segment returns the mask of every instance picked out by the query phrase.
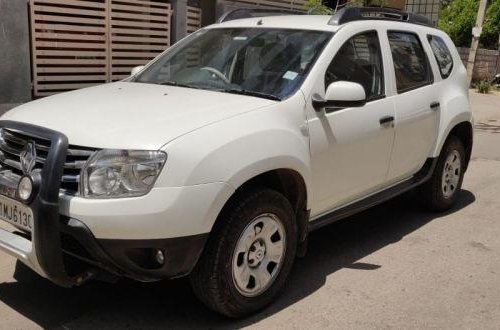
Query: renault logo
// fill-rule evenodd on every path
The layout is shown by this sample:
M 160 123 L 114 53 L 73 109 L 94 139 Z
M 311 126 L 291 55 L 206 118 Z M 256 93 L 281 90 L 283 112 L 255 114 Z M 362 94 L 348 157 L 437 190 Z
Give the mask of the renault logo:
M 34 167 L 35 167 L 36 161 L 36 150 L 35 143 L 33 142 L 28 142 L 20 154 L 20 158 L 21 170 L 22 170 L 24 174 L 30 174 Z

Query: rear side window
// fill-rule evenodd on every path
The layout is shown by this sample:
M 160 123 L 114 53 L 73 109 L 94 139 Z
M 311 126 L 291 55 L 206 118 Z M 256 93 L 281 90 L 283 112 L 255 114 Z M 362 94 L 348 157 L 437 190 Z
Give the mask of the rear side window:
M 443 39 L 437 36 L 432 35 L 428 35 L 428 40 L 437 62 L 439 66 L 441 76 L 445 79 L 451 74 L 453 67 L 453 61 L 452 56 L 450 52 Z
M 388 35 L 395 71 L 398 93 L 421 87 L 432 83 L 433 79 L 426 54 L 417 35 L 409 32 L 393 31 L 389 31 Z

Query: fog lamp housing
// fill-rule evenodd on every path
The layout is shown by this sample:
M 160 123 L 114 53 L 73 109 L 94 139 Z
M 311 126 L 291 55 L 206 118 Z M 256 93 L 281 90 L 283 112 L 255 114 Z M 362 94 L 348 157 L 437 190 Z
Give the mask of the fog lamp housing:
M 27 204 L 31 203 L 35 196 L 38 190 L 40 179 L 40 174 L 37 172 L 35 172 L 31 175 L 26 175 L 22 176 L 18 184 L 17 191 L 17 195 L 18 199 L 22 201 L 23 203 Z

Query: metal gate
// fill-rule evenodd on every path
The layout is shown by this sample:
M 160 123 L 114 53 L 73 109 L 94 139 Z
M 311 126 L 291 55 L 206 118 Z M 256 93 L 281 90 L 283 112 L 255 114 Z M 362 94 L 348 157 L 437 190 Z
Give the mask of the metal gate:
M 164 2 L 144 0 L 30 0 L 33 84 L 34 96 L 38 97 L 122 79 L 128 76 L 132 68 L 146 63 L 170 46 L 170 25 L 172 12 L 170 4 Z

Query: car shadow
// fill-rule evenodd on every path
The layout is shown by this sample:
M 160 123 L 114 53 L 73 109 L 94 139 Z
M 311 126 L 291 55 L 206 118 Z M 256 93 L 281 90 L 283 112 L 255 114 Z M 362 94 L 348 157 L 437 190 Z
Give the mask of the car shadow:
M 361 271 L 370 271 L 385 266 L 359 262 L 359 260 L 386 246 L 396 243 L 405 236 L 443 215 L 423 211 L 416 201 L 416 196 L 412 192 L 349 218 L 323 228 L 311 234 L 307 257 L 296 261 L 286 290 L 272 305 L 260 313 L 245 319 L 231 320 L 218 315 L 205 308 L 195 297 L 191 290 L 187 279 L 180 279 L 155 283 L 138 283 L 127 280 L 122 280 L 115 284 L 93 282 L 81 287 L 70 289 L 63 289 L 38 276 L 21 264 L 17 262 L 15 273 L 16 282 L 5 282 L 0 284 L 0 301 L 34 322 L 44 328 L 58 328 L 63 326 L 73 328 L 200 328 L 210 328 L 214 327 L 231 328 L 247 326 L 276 313 L 319 290 L 324 284 L 328 276 L 343 268 L 355 269 Z M 457 205 L 449 213 L 457 212 L 475 201 L 475 196 L 469 191 L 465 190 L 461 192 Z

